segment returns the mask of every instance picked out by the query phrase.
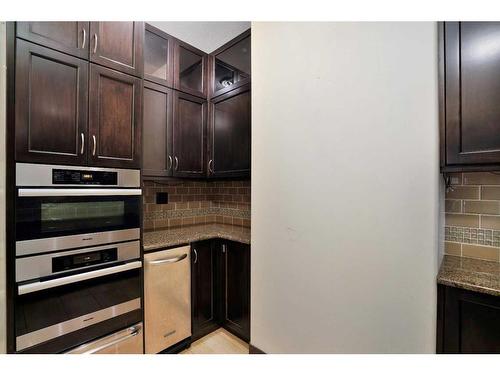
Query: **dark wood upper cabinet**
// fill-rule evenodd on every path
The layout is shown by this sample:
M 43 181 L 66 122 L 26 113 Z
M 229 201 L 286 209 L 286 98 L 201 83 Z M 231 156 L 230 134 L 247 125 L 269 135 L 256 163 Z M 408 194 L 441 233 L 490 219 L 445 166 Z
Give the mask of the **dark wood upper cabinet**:
M 181 91 L 189 94 L 206 98 L 208 91 L 207 83 L 208 61 L 208 57 L 204 52 L 193 47 L 188 44 L 178 40 L 176 40 L 174 58 L 174 88 Z
M 151 176 L 166 177 L 172 175 L 173 160 L 172 147 L 172 90 L 157 84 L 145 81 L 143 94 L 144 100 L 143 107 L 144 111 L 143 120 L 143 143 L 142 147 L 143 151 L 143 176 Z
M 437 352 L 449 354 L 500 354 L 500 299 L 494 296 L 441 285 L 438 285 L 438 308 L 437 331 Z
M 209 150 L 208 173 L 210 177 L 250 177 L 251 155 L 251 96 L 250 85 L 248 84 L 211 100 L 209 114 L 210 112 L 209 131 Z
M 220 294 L 221 288 L 220 284 L 219 257 L 217 252 L 216 241 L 209 240 L 193 243 L 191 246 L 191 282 L 192 294 L 192 340 L 196 340 L 218 328 L 220 323 Z
M 144 22 L 90 22 L 90 61 L 122 72 L 140 77 L 143 77 L 143 54 Z
M 249 83 L 251 79 L 251 31 L 249 29 L 227 43 L 210 54 L 210 68 L 211 86 L 210 84 L 211 96 L 214 97 L 223 94 Z
M 88 138 L 89 150 L 89 165 L 123 168 L 140 168 L 142 112 L 142 80 L 122 73 L 93 64 L 90 64 L 89 134 Z
M 245 341 L 250 342 L 250 245 L 229 241 L 222 241 L 222 289 L 223 293 L 222 300 L 222 326 Z
M 82 58 L 88 59 L 89 55 L 89 22 L 18 22 L 16 28 L 17 36 L 41 45 Z
M 500 22 L 446 22 L 440 24 L 440 81 L 441 165 L 443 171 L 462 170 L 500 169 L 500 164 L 500 87 L 500 55 L 494 46 L 500 43 Z
M 206 131 L 207 105 L 204 99 L 183 93 L 175 92 L 173 98 L 173 114 L 174 118 L 173 123 L 173 150 L 174 160 L 173 175 L 177 177 L 205 177 L 206 141 Z
M 16 59 L 16 90 L 15 94 L 16 116 L 16 161 L 80 165 L 86 163 L 88 146 L 86 142 L 87 132 L 88 90 L 88 62 L 17 38 Z
M 144 50 L 144 79 L 170 87 L 173 85 L 173 66 L 174 44 L 174 38 L 160 30 L 148 24 L 145 25 Z

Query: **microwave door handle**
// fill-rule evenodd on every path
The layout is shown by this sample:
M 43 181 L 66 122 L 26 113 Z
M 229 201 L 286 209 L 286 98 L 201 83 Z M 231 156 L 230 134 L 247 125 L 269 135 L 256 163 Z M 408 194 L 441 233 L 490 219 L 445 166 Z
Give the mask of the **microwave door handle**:
M 45 281 L 31 283 L 18 286 L 18 294 L 22 295 L 52 288 L 77 282 L 96 278 L 138 268 L 142 266 L 142 261 L 135 261 L 121 265 L 78 274 Z
M 186 258 L 187 256 L 187 254 L 183 254 L 183 255 L 171 258 L 168 258 L 157 260 L 146 262 L 149 264 L 153 265 L 157 265 L 167 263 L 174 263 L 179 262 Z
M 77 189 L 79 188 L 71 189 L 44 189 L 22 188 L 18 190 L 18 197 L 30 197 L 71 196 L 119 196 L 142 195 L 142 189 L 95 189 L 91 188 L 87 189 Z
M 120 343 L 138 335 L 140 331 L 140 328 L 138 328 L 134 327 L 129 334 L 126 335 L 110 342 L 89 350 L 82 353 L 80 354 L 93 354 Z

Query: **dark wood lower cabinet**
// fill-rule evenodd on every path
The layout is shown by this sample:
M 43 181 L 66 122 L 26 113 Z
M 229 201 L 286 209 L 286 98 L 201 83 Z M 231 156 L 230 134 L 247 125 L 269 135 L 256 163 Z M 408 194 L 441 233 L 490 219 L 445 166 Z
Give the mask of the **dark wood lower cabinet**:
M 191 247 L 191 263 L 192 327 L 192 341 L 196 340 L 217 329 L 220 325 L 219 303 L 220 299 L 220 278 L 219 259 L 216 246 L 211 240 L 193 243 Z
M 488 295 L 442 285 L 438 285 L 438 306 L 437 329 L 437 352 L 446 354 L 457 353 L 461 354 L 500 353 L 500 298 Z
M 196 340 L 211 332 L 219 327 L 223 327 L 248 343 L 250 339 L 250 245 L 224 240 L 210 240 L 193 243 L 191 256 L 192 264 L 191 274 L 192 296 L 192 339 Z
M 222 241 L 222 251 L 222 326 L 229 331 L 247 342 L 250 342 L 250 246 L 245 244 L 229 241 Z

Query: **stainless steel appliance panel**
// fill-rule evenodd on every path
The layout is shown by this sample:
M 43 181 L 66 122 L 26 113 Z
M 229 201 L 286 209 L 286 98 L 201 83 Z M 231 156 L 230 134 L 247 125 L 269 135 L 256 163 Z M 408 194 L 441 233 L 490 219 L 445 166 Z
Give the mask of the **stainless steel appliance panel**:
M 85 254 L 116 247 L 117 257 L 116 261 L 105 263 L 110 266 L 114 263 L 123 262 L 129 260 L 140 258 L 140 241 L 127 242 L 102 246 L 92 247 L 69 251 L 46 254 L 37 256 L 25 257 L 16 259 L 16 282 L 20 282 L 55 275 L 63 274 L 65 272 L 53 272 L 53 259 L 72 255 Z M 84 270 L 94 266 L 91 265 L 78 268 L 80 270 Z
M 143 354 L 143 324 L 140 323 L 105 337 L 80 346 L 65 353 L 67 354 Z
M 157 353 L 191 336 L 191 288 L 190 265 L 190 246 L 181 247 L 147 254 L 144 256 L 145 268 L 144 278 L 145 298 L 145 353 Z
M 97 245 L 115 243 L 140 239 L 140 229 L 138 228 L 82 234 L 57 237 L 34 239 L 35 240 L 16 241 L 16 256 L 22 256 L 63 250 L 68 249 L 93 246 Z
M 66 170 L 97 171 L 108 172 L 116 172 L 118 177 L 116 185 L 99 185 L 103 187 L 107 186 L 128 187 L 140 187 L 140 170 L 104 168 L 75 166 L 55 165 L 34 164 L 26 163 L 16 163 L 16 186 L 42 186 L 46 187 L 55 186 L 62 186 L 53 183 L 52 174 L 53 169 Z M 82 186 L 78 184 L 67 184 L 63 186 Z

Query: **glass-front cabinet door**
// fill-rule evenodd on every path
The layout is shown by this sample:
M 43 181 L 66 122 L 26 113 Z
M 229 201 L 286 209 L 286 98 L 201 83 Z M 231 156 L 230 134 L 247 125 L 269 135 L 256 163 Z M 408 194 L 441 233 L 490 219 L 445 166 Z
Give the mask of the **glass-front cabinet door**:
M 180 91 L 193 95 L 205 98 L 207 97 L 206 73 L 207 69 L 207 55 L 202 51 L 180 41 L 177 41 L 175 50 L 174 81 L 174 88 Z
M 243 33 L 231 41 L 214 52 L 211 65 L 213 81 L 212 84 L 212 96 L 214 97 L 225 93 L 250 82 L 251 74 L 251 38 L 250 29 Z

